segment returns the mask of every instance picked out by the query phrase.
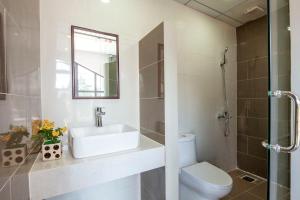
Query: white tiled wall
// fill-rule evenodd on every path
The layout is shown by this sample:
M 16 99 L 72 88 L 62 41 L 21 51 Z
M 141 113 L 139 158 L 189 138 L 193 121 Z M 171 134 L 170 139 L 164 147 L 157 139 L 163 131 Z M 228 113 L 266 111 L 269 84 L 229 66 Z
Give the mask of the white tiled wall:
M 199 161 L 208 161 L 226 170 L 232 169 L 236 167 L 236 135 L 237 131 L 236 118 L 236 94 L 237 90 L 236 81 L 237 74 L 236 51 L 236 37 L 235 28 L 208 17 L 203 16 L 198 18 L 192 18 L 190 13 L 189 17 L 184 16 L 177 25 L 178 65 L 178 88 L 179 132 L 191 132 L 196 135 L 197 155 Z M 230 135 L 226 138 L 223 132 L 225 123 L 217 119 L 217 114 L 223 111 L 224 107 L 222 76 L 220 65 L 225 47 L 230 48 L 227 55 L 226 74 L 227 93 L 230 113 L 233 117 L 230 122 Z
M 32 120 L 40 119 L 41 114 L 40 81 L 40 76 L 39 31 L 39 0 L 33 0 L 24 1 L 14 0 L 0 0 L 0 12 L 5 14 L 5 33 L 6 67 L 7 71 L 6 78 L 7 78 L 8 90 L 0 92 L 4 93 L 6 98 L 0 101 L 0 134 L 8 133 L 10 125 L 26 127 L 29 133 L 31 133 Z M 4 168 L 0 164 L 0 200 L 16 200 L 29 199 L 28 174 L 36 156 L 32 155 L 27 158 L 25 164 L 17 166 Z M 5 144 L 2 140 L 0 143 L 0 150 L 5 148 Z
M 85 1 L 79 0 L 46 0 L 41 2 L 41 57 L 42 79 L 42 103 L 43 117 L 51 119 L 59 123 L 68 122 L 70 127 L 89 125 L 94 125 L 94 108 L 97 106 L 104 106 L 106 114 L 104 117 L 104 124 L 113 123 L 124 123 L 139 128 L 139 114 L 138 71 L 138 41 L 147 33 L 163 21 L 172 12 L 168 12 L 170 6 L 177 8 L 178 5 L 175 2 L 167 0 L 162 1 L 140 0 L 115 0 L 108 4 L 104 4 L 97 0 L 89 0 Z M 75 25 L 112 33 L 118 34 L 120 41 L 120 100 L 72 100 L 71 93 L 71 72 L 70 29 L 71 25 Z M 130 193 L 128 196 L 124 195 L 122 199 L 129 199 Z M 177 133 L 172 132 L 172 136 L 177 138 Z M 135 188 L 132 192 L 139 192 L 139 188 Z M 171 176 L 176 180 L 176 175 Z M 161 12 L 164 9 L 167 13 Z M 66 13 L 66 9 L 70 11 Z M 88 196 L 89 191 L 86 191 Z

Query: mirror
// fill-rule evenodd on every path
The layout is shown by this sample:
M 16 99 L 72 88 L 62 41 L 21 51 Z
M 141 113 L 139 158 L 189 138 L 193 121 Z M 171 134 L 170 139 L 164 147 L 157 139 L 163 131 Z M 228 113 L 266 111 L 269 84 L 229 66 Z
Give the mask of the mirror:
M 4 17 L 2 13 L 0 13 L 0 100 L 5 100 L 6 98 L 7 88 L 7 75 L 6 71 L 7 71 L 6 67 L 6 63 L 5 46 L 5 32 L 4 21 Z
M 109 33 L 102 32 L 75 26 L 71 26 L 72 52 L 73 82 L 72 80 L 73 88 L 73 99 L 119 99 L 119 45 L 118 35 Z

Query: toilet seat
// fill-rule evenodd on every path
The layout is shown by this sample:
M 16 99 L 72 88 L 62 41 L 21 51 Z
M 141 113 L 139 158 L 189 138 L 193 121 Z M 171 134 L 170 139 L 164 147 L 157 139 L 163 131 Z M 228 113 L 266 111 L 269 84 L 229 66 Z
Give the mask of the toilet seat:
M 211 189 L 220 190 L 226 190 L 231 189 L 232 185 L 232 179 L 227 173 L 213 165 L 207 162 L 202 162 L 186 167 L 182 168 L 181 174 L 187 181 L 188 179 L 192 182 L 194 182 L 196 187 L 203 187 L 203 186 L 207 187 Z

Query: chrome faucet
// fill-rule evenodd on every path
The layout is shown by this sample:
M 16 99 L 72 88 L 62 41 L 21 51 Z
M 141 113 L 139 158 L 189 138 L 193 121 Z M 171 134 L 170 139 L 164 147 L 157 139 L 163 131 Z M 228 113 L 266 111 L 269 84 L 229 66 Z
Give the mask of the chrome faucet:
M 225 121 L 224 136 L 227 136 L 225 137 L 229 136 L 230 131 L 229 122 L 232 117 L 228 111 L 224 111 L 224 112 L 218 114 L 217 118 L 220 119 L 224 119 Z
M 103 107 L 97 107 L 95 111 L 96 126 L 97 127 L 101 127 L 103 126 L 102 121 L 102 116 L 106 115 L 104 114 L 106 113 L 102 111 Z

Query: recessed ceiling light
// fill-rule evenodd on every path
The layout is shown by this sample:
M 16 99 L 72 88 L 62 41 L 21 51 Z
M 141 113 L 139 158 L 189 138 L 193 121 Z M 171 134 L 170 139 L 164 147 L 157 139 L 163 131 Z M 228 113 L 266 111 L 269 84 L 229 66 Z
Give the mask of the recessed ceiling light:
M 101 0 L 102 3 L 110 3 L 110 0 Z

